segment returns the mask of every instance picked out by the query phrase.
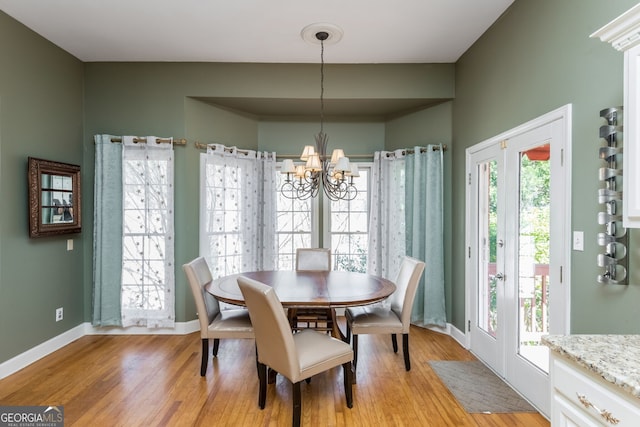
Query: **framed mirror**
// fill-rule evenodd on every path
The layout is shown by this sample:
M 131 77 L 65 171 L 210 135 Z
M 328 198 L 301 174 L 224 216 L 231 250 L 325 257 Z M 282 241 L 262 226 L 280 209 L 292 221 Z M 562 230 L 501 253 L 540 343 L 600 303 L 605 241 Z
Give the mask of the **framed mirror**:
M 28 157 L 29 224 L 29 237 L 39 237 L 81 232 L 81 201 L 80 166 L 76 165 Z

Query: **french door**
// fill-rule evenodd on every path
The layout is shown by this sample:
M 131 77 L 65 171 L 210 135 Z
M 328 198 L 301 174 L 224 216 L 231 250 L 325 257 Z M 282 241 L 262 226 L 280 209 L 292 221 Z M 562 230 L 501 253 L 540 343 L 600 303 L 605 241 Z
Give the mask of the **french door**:
M 564 159 L 568 154 L 568 125 L 570 108 L 566 107 L 467 150 L 467 236 L 468 248 L 467 273 L 469 346 L 474 353 L 545 414 L 549 414 L 548 348 L 541 343 L 541 336 L 550 333 L 567 333 L 569 296 L 567 239 L 569 227 L 569 169 Z

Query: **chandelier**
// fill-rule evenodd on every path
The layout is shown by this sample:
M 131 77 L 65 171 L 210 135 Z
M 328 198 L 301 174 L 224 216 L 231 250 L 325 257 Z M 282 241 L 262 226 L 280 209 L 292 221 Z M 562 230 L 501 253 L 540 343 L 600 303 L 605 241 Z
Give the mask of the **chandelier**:
M 319 31 L 314 34 L 321 46 L 320 87 L 320 131 L 315 137 L 315 145 L 306 145 L 300 158 L 305 163 L 296 165 L 291 158 L 283 160 L 281 173 L 286 174 L 285 181 L 281 187 L 282 196 L 292 199 L 306 200 L 317 196 L 321 187 L 328 198 L 333 201 L 342 200 L 353 200 L 357 194 L 357 190 L 353 183 L 353 178 L 359 176 L 357 164 L 351 164 L 344 154 L 344 150 L 339 148 L 333 150 L 332 155 L 328 156 L 326 151 L 327 147 L 328 137 L 323 131 L 324 113 L 324 43 L 331 35 L 326 31 Z M 305 33 L 306 28 L 303 32 L 303 38 Z

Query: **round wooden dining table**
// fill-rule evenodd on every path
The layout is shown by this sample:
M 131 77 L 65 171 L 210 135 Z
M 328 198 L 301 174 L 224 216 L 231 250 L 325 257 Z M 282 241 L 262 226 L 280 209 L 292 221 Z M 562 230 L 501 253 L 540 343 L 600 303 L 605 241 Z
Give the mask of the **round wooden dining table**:
M 205 287 L 206 291 L 222 302 L 237 305 L 244 305 L 244 299 L 237 283 L 237 277 L 243 276 L 253 279 L 273 287 L 283 307 L 288 308 L 332 308 L 332 316 L 335 316 L 335 308 L 343 308 L 352 306 L 367 305 L 383 300 L 392 294 L 396 288 L 395 284 L 387 279 L 363 273 L 339 271 L 255 271 L 226 276 L 211 282 Z M 344 338 L 334 317 L 334 336 Z
M 279 299 L 284 307 L 299 308 L 316 308 L 320 307 L 337 308 L 371 304 L 385 299 L 395 291 L 396 287 L 394 283 L 384 278 L 362 273 L 339 271 L 256 271 L 241 273 L 223 277 L 208 284 L 205 289 L 220 301 L 237 305 L 244 305 L 244 299 L 237 283 L 237 277 L 243 276 L 256 280 L 274 288 Z

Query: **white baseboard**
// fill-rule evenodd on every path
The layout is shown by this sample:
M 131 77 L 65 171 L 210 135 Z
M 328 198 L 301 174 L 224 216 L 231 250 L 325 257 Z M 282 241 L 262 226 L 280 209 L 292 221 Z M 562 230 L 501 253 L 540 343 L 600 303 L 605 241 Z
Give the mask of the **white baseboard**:
M 60 349 L 78 339 L 86 335 L 185 335 L 199 330 L 199 323 L 197 319 L 192 321 L 176 323 L 174 328 L 170 329 L 153 329 L 140 327 L 124 328 L 113 327 L 107 328 L 102 327 L 98 328 L 93 326 L 89 323 L 83 323 L 26 351 L 0 364 L 0 379 L 4 378 L 24 368 L 42 358 Z
M 121 327 L 95 327 L 86 322 L 85 335 L 184 335 L 201 330 L 197 319 L 187 322 L 176 322 L 174 328 L 157 328 L 135 327 L 129 327 L 125 328 Z
M 463 347 L 467 350 L 469 347 L 467 338 L 464 332 L 461 331 L 450 323 L 447 323 L 445 327 L 429 326 L 428 329 L 436 332 L 451 336 L 453 338 Z
M 469 342 L 468 337 L 465 333 L 454 326 L 450 324 L 448 324 L 450 331 L 449 330 L 449 335 L 457 341 L 460 345 L 466 349 L 469 349 Z
M 20 370 L 53 352 L 69 344 L 85 335 L 85 325 L 81 324 L 28 350 L 0 364 L 0 379 L 4 378 Z

